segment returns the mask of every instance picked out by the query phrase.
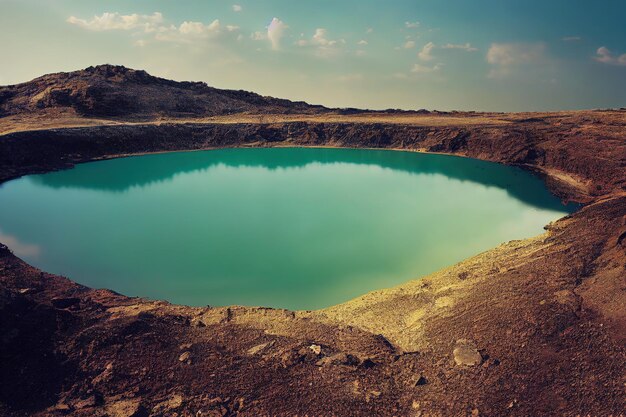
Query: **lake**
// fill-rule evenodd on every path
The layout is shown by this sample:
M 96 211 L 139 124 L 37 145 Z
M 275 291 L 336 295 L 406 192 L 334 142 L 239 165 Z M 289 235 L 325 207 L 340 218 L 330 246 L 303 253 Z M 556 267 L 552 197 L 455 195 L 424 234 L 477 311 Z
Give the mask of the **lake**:
M 81 164 L 70 170 L 26 176 L 0 185 L 0 240 L 27 262 L 45 271 L 66 276 L 89 287 L 111 289 L 126 295 L 146 297 L 189 305 L 254 305 L 295 309 L 316 309 L 336 304 L 376 289 L 390 287 L 441 269 L 506 241 L 539 235 L 546 224 L 574 210 L 549 193 L 540 179 L 520 169 L 482 161 L 451 156 L 379 150 L 292 148 L 252 149 L 247 148 L 147 155 Z

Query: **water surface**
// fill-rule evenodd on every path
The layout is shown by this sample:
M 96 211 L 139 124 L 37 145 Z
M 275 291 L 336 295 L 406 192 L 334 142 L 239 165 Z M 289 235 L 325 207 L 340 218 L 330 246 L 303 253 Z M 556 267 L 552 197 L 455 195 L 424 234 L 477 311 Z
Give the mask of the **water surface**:
M 320 308 L 342 302 L 371 290 L 392 286 L 450 265 L 503 242 L 538 235 L 544 225 L 572 210 L 550 194 L 539 179 L 517 168 L 457 157 L 390 151 L 333 149 L 233 149 L 151 155 L 82 164 L 70 170 L 20 178 L 0 185 L 0 240 L 26 261 L 49 272 L 64 275 L 91 287 L 112 289 L 127 295 L 149 297 L 189 305 L 258 305 L 296 309 Z

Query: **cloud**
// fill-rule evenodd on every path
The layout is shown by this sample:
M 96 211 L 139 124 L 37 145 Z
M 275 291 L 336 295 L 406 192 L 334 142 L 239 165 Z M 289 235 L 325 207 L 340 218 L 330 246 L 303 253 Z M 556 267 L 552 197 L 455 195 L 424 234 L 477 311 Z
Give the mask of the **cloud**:
M 413 68 L 411 70 L 412 73 L 430 73 L 440 71 L 444 64 L 438 63 L 432 66 L 427 66 L 419 64 L 414 64 Z
M 502 78 L 509 75 L 514 71 L 525 67 L 536 66 L 545 60 L 545 43 L 492 43 L 486 55 L 487 62 L 493 66 L 488 75 L 491 78 Z
M 561 38 L 561 40 L 566 42 L 575 41 L 580 41 L 582 38 L 579 36 L 568 36 Z
M 234 4 L 233 6 L 232 4 L 232 10 L 235 12 L 241 12 L 243 10 L 242 6 L 238 4 Z
M 415 41 L 412 40 L 408 40 L 403 46 L 403 48 L 407 49 L 411 49 L 415 47 L 416 44 Z
M 230 25 L 223 26 L 217 18 L 214 21 L 208 24 L 192 21 L 184 21 L 177 27 L 173 25 L 160 27 L 155 35 L 155 40 L 159 41 L 178 42 L 187 43 L 201 40 L 212 39 L 216 39 L 227 33 L 236 31 L 240 28 L 236 26 Z
M 336 45 L 337 41 L 327 39 L 327 30 L 323 28 L 317 28 L 312 38 L 312 43 L 315 44 L 323 46 L 332 46 Z
M 159 11 L 149 15 L 142 15 L 136 14 L 126 15 L 106 12 L 99 16 L 95 16 L 89 20 L 82 19 L 72 16 L 68 17 L 67 22 L 87 30 L 96 31 L 110 31 L 117 30 L 151 34 L 156 41 L 161 41 L 187 43 L 205 39 L 215 39 L 229 33 L 237 32 L 240 27 L 233 25 L 222 25 L 218 18 L 207 24 L 194 21 L 183 21 L 180 25 L 166 24 L 163 16 Z M 143 38 L 134 42 L 133 45 L 143 47 L 149 42 Z
M 268 39 L 267 32 L 256 31 L 251 34 L 250 38 L 255 41 L 259 41 L 266 40 Z
M 285 23 L 278 18 L 274 17 L 270 23 L 267 28 L 267 37 L 270 41 L 272 45 L 272 49 L 276 50 L 280 50 L 280 43 L 281 39 L 284 35 L 284 33 L 288 27 Z
M 405 23 L 405 27 L 408 28 L 415 28 L 419 27 L 420 23 L 420 22 L 417 21 L 413 22 L 406 21 Z
M 155 32 L 163 21 L 163 16 L 160 12 L 156 12 L 151 15 L 140 15 L 138 14 L 124 15 L 117 13 L 106 12 L 99 16 L 95 16 L 89 20 L 81 19 L 71 15 L 67 20 L 67 22 L 85 29 L 95 31 L 124 30 L 141 30 L 148 33 Z
M 365 40 L 361 40 L 356 44 L 364 46 L 369 44 L 368 43 L 366 40 Z
M 296 44 L 302 47 L 309 46 L 314 48 L 316 55 L 323 58 L 328 58 L 337 55 L 340 51 L 340 46 L 346 42 L 342 39 L 338 40 L 333 39 L 329 39 L 327 29 L 323 28 L 317 28 L 310 40 L 300 39 Z M 361 41 L 358 45 L 366 45 L 367 41 Z M 363 55 L 365 51 L 357 51 L 357 55 Z
M 606 64 L 622 66 L 626 66 L 626 53 L 622 54 L 618 56 L 615 55 L 607 48 L 603 46 L 598 48 L 594 57 L 596 61 Z
M 217 19 L 208 25 L 204 25 L 202 22 L 184 21 L 177 30 L 183 34 L 191 34 L 200 36 L 212 34 L 220 32 L 221 26 L 220 21 Z
M 418 54 L 418 56 L 421 60 L 428 61 L 432 60 L 433 56 L 431 55 L 432 51 L 435 47 L 434 43 L 432 42 L 428 42 L 422 49 Z
M 369 34 L 373 32 L 374 30 L 374 29 L 370 27 L 371 28 L 367 28 L 366 33 Z
M 478 50 L 477 48 L 473 47 L 472 47 L 470 43 L 460 44 L 453 44 L 449 43 L 442 46 L 441 47 L 441 48 L 446 49 L 459 49 L 464 50 L 468 52 L 474 52 Z

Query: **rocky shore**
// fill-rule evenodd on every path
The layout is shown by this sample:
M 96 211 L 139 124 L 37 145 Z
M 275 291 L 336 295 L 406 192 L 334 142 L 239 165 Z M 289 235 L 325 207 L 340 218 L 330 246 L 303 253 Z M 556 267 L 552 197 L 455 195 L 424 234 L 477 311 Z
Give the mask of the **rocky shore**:
M 434 113 L 383 113 L 341 114 L 324 108 L 318 116 L 296 120 L 277 113 L 252 123 L 250 114 L 213 121 L 166 118 L 130 122 L 95 119 L 90 114 L 73 114 L 72 119 L 38 107 L 0 117 L 0 148 L 0 182 L 26 174 L 67 168 L 77 163 L 149 152 L 252 146 L 321 146 L 401 149 L 454 154 L 525 167 L 542 175 L 550 189 L 564 200 L 585 203 L 581 210 L 546 227 L 544 235 L 521 241 L 512 241 L 436 273 L 389 289 L 382 289 L 325 310 L 309 312 L 246 307 L 194 308 L 128 297 L 103 289 L 91 289 L 29 266 L 1 245 L 0 259 L 0 416 L 145 416 L 378 415 L 437 416 L 621 415 L 626 408 L 626 110 L 522 114 Z M 33 122 L 43 116 L 56 122 L 56 127 L 33 129 Z

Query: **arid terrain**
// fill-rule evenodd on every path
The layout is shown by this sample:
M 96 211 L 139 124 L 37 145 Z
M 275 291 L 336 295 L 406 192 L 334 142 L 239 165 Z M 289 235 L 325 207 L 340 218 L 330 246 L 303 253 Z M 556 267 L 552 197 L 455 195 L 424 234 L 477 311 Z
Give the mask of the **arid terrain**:
M 264 97 L 249 92 L 218 90 L 201 83 L 176 83 L 122 67 L 99 66 L 76 72 L 47 75 L 21 85 L 0 87 L 0 182 L 32 173 L 69 168 L 77 163 L 143 153 L 253 146 L 311 146 L 395 149 L 453 154 L 524 167 L 542 176 L 550 190 L 564 200 L 584 203 L 579 211 L 547 226 L 543 235 L 521 241 L 512 241 L 436 273 L 389 289 L 381 289 L 340 305 L 317 311 L 290 311 L 258 307 L 189 307 L 120 295 L 105 289 L 92 289 L 29 266 L 0 244 L 0 415 L 13 416 L 326 416 L 387 415 L 410 416 L 617 416 L 626 414 L 626 109 L 540 113 L 494 113 L 335 109 Z

